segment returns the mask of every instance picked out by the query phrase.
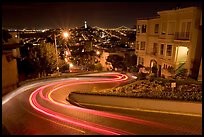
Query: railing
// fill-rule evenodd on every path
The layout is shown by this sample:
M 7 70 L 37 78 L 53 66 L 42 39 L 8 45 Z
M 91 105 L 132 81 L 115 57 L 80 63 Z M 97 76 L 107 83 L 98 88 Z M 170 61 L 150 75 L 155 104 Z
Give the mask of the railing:
M 180 63 L 178 67 L 178 68 L 174 71 L 177 72 L 184 67 L 185 63 Z
M 175 35 L 174 39 L 177 40 L 189 40 L 190 38 L 190 32 L 175 32 L 175 33 L 174 37 Z

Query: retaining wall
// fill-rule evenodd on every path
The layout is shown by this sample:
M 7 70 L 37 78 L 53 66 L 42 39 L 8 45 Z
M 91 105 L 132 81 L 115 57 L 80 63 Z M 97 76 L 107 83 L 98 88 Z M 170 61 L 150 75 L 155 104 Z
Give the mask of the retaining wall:
M 178 113 L 189 114 L 197 115 L 202 116 L 202 103 L 185 102 L 179 101 L 170 101 L 154 99 L 144 99 L 138 98 L 122 97 L 108 96 L 94 95 L 90 95 L 75 93 L 70 93 L 69 95 L 69 99 L 73 104 L 73 102 L 77 104 L 84 104 L 82 103 L 93 105 L 101 105 L 110 106 L 127 108 L 132 109 L 137 109 L 150 110 L 161 111 Z

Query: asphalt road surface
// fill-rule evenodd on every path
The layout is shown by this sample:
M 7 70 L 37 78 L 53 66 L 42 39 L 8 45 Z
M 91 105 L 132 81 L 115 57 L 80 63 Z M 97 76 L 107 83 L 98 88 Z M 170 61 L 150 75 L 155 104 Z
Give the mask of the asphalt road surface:
M 128 83 L 134 79 L 131 75 L 127 75 L 113 72 L 111 73 L 96 73 L 70 78 L 63 78 L 44 80 L 27 84 L 6 95 L 2 99 L 2 124 L 3 134 L 20 135 L 193 135 L 202 135 L 202 117 L 189 116 L 158 113 L 119 109 L 98 107 L 82 107 L 74 106 L 65 100 L 70 92 L 78 90 L 82 91 L 99 90 L 122 85 Z

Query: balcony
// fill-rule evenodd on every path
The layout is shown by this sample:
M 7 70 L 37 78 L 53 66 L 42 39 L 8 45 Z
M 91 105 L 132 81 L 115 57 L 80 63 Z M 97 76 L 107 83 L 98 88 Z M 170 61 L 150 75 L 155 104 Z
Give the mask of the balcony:
M 174 36 L 174 40 L 190 40 L 190 32 L 176 32 Z

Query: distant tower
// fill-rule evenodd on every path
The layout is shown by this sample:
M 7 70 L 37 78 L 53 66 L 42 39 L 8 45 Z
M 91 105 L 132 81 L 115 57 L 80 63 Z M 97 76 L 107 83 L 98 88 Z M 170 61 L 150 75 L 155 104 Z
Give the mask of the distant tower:
M 87 22 L 85 20 L 85 28 L 87 28 Z
M 102 38 L 106 37 L 105 36 L 105 33 L 103 31 L 101 37 Z

